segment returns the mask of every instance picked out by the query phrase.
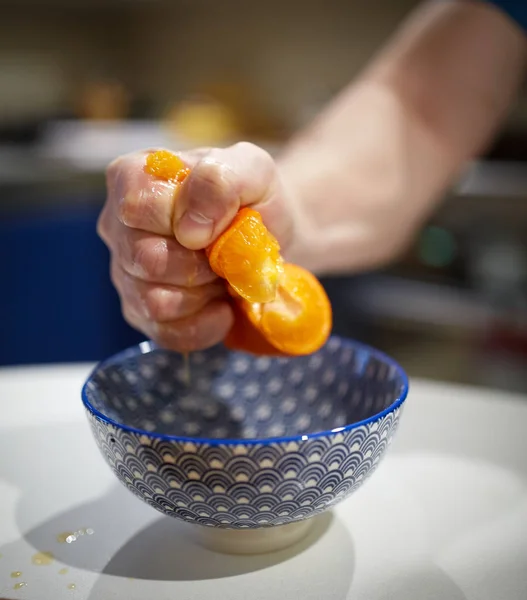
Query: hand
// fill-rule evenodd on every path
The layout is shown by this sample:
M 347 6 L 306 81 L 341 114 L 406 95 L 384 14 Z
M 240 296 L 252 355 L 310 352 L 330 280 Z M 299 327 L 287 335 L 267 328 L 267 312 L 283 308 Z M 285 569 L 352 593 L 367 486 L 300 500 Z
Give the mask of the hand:
M 273 160 L 265 151 L 254 145 L 243 142 L 225 149 L 202 149 L 178 154 L 192 171 L 182 185 L 165 182 L 144 172 L 145 159 L 149 151 L 142 151 L 120 157 L 109 166 L 107 173 L 107 199 L 98 222 L 98 233 L 111 252 L 111 278 L 119 294 L 124 317 L 134 327 L 162 346 L 176 351 L 185 352 L 206 348 L 220 342 L 232 326 L 233 316 L 224 285 L 211 270 L 203 250 L 227 228 L 241 206 L 251 205 L 260 212 L 265 223 L 284 248 L 291 242 L 293 234 L 293 220 L 287 193 L 284 189 Z

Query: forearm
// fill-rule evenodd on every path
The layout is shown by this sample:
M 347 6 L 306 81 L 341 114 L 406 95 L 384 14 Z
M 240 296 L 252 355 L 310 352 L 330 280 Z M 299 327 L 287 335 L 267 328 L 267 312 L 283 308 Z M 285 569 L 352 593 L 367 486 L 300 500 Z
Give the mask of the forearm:
M 291 258 L 319 272 L 350 270 L 380 265 L 403 247 L 418 225 L 426 218 L 467 161 L 481 152 L 490 141 L 503 120 L 522 80 L 527 47 L 525 35 L 515 24 L 495 8 L 483 2 L 426 2 L 417 10 L 356 81 L 341 93 L 311 125 L 294 139 L 278 161 L 282 176 L 298 201 L 300 225 L 296 242 L 290 250 Z

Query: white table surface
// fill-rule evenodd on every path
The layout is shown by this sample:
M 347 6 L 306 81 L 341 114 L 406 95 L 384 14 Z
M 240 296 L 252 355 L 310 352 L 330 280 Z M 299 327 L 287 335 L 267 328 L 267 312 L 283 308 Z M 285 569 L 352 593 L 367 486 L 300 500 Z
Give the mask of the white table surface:
M 149 508 L 119 484 L 97 451 L 81 406 L 79 390 L 90 365 L 0 369 L 0 599 L 100 600 L 243 600 L 527 600 L 527 397 L 413 380 L 409 398 L 395 442 L 375 475 L 357 493 L 339 506 L 301 545 L 270 555 L 238 557 L 215 554 L 190 543 L 182 524 Z M 57 542 L 60 533 L 91 528 L 94 534 L 80 536 L 71 544 Z M 55 555 L 52 564 L 45 566 L 32 564 L 32 557 L 43 550 Z M 15 570 L 22 573 L 17 579 L 10 576 Z M 27 584 L 15 590 L 15 583 Z

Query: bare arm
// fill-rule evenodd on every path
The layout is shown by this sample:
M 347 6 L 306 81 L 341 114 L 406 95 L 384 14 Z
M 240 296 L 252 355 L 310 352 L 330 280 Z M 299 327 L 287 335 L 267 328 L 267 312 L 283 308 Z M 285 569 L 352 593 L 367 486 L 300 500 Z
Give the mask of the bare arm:
M 113 281 L 120 295 L 124 314 L 131 324 L 162 345 L 182 352 L 208 347 L 225 338 L 235 318 L 223 285 L 211 270 L 203 250 L 232 222 L 241 206 L 252 205 L 279 240 L 289 259 L 320 273 L 372 268 L 390 260 L 404 247 L 468 159 L 480 153 L 498 128 L 519 86 L 526 56 L 526 37 L 514 23 L 496 9 L 482 3 L 447 0 L 425 4 L 417 10 L 359 78 L 340 94 L 305 131 L 292 141 L 277 163 L 259 147 L 244 142 L 224 149 L 198 149 L 181 155 L 192 171 L 183 186 L 158 180 L 144 172 L 146 151 L 120 157 L 108 168 L 108 197 L 99 220 L 99 232 L 111 251 Z
M 469 159 L 481 153 L 501 124 L 522 81 L 527 53 L 525 33 L 511 20 L 497 9 L 483 2 L 429 1 L 417 9 L 357 80 L 344 90 L 320 115 L 313 124 L 295 138 L 278 161 L 282 178 L 297 201 L 297 233 L 288 257 L 318 272 L 334 272 L 375 267 L 393 258 L 406 244 Z

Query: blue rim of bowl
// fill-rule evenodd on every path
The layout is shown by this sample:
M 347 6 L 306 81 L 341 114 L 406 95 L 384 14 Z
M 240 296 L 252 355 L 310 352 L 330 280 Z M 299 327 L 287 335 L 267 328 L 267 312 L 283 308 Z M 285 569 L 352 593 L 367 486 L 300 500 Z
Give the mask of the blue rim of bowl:
M 385 363 L 396 370 L 401 380 L 402 387 L 398 396 L 387 408 L 363 420 L 329 430 L 284 437 L 240 438 L 236 439 L 228 438 L 204 438 L 180 436 L 175 436 L 152 432 L 133 427 L 117 422 L 93 407 L 87 396 L 87 388 L 97 371 L 107 366 L 118 363 L 125 359 L 131 358 L 157 350 L 164 350 L 153 342 L 145 341 L 119 352 L 112 356 L 97 363 L 88 376 L 83 385 L 81 392 L 82 401 L 87 411 L 103 422 L 116 428 L 135 434 L 170 442 L 215 445 L 247 445 L 298 442 L 302 442 L 318 438 L 347 432 L 381 419 L 401 406 L 407 398 L 409 387 L 409 381 L 406 372 L 393 358 L 379 350 L 351 339 L 333 335 L 330 339 L 338 340 L 345 347 L 366 351 L 375 358 Z

